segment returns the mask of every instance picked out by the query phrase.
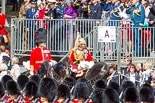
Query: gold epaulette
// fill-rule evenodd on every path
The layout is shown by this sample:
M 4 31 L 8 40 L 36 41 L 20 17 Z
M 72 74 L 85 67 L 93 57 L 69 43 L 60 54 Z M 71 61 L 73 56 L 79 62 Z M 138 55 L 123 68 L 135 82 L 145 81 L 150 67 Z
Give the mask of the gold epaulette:
M 115 10 L 117 11 L 114 11 L 112 10 L 111 13 L 112 14 L 116 17 L 121 17 L 119 16 L 118 16 L 114 13 L 119 11 Z
M 138 12 L 135 10 L 133 10 L 133 16 L 134 18 L 134 13 L 138 16 L 142 16 L 139 14 L 141 11 L 141 4 L 139 7 L 139 12 Z
M 88 5 L 88 15 L 89 15 L 91 11 L 90 10 L 90 5 Z

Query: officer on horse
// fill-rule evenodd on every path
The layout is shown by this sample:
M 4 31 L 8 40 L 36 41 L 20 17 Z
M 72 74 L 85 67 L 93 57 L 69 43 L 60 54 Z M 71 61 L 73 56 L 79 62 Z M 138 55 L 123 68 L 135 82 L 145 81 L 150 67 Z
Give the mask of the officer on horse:
M 40 30 L 39 28 L 36 34 L 36 43 L 37 47 L 32 50 L 30 58 L 30 66 L 31 70 L 30 73 L 31 75 L 38 74 L 38 71 L 42 63 L 46 60 L 53 62 L 54 62 L 52 56 L 51 58 L 50 50 L 46 48 L 45 47 L 46 37 L 47 33 L 45 29 L 44 28 L 40 28 Z
M 70 54 L 70 56 L 68 62 L 70 63 L 72 72 L 76 73 L 76 77 L 82 77 L 84 75 L 84 71 L 86 68 L 89 69 L 94 65 L 93 59 L 91 55 L 90 54 L 89 48 L 87 47 L 86 46 L 86 42 L 83 38 L 79 38 L 79 40 L 77 37 L 77 41 L 76 45 L 72 50 Z

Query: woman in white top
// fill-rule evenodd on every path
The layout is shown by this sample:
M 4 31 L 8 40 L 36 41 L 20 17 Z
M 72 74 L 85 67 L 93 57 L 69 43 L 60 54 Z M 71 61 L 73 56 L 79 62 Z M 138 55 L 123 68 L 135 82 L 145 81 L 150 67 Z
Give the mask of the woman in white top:
M 16 81 L 18 77 L 21 73 L 20 67 L 19 67 L 18 63 L 19 59 L 17 57 L 13 57 L 11 62 L 13 66 L 11 69 L 11 71 L 8 71 L 10 75 L 13 79 L 14 80 Z

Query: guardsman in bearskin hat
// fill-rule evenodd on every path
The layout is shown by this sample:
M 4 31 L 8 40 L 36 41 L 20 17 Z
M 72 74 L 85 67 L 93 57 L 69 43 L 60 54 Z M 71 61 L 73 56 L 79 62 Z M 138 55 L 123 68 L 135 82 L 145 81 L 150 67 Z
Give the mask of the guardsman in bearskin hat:
M 30 80 L 29 79 L 26 75 L 20 75 L 17 79 L 17 83 L 19 87 L 21 94 L 20 102 L 21 101 L 22 101 L 24 97 L 23 97 L 25 94 L 25 87 L 26 83 Z
M 110 87 L 114 89 L 118 92 L 119 95 L 120 93 L 120 88 L 118 83 L 114 82 L 110 82 L 108 87 Z
M 35 82 L 31 81 L 30 81 L 26 84 L 25 89 L 25 94 L 23 98 L 24 99 L 20 101 L 22 102 L 26 102 L 27 103 L 34 102 L 34 101 L 37 97 L 38 86 Z
M 132 87 L 136 88 L 136 85 L 131 81 L 123 81 L 121 85 L 121 92 L 119 97 L 122 102 L 124 98 L 124 93 L 127 88 Z
M 18 103 L 20 102 L 17 102 L 21 99 L 19 98 L 21 93 L 20 94 L 20 89 L 18 87 L 17 83 L 15 81 L 11 80 L 9 81 L 8 81 L 6 86 L 7 92 L 10 97 L 8 102 L 6 103 L 15 103 L 13 102 Z M 19 99 L 19 100 L 18 101 L 18 99 Z
M 68 86 L 61 84 L 58 86 L 57 94 L 58 100 L 54 103 L 64 103 L 64 101 L 68 98 L 69 100 L 70 96 L 70 88 L 69 90 Z
M 4 43 L 8 43 L 8 38 L 7 40 L 8 36 L 6 33 L 5 26 L 4 28 L 5 22 L 6 17 L 5 14 L 1 13 L 2 6 L 0 4 L 0 36 L 3 36 L 0 38 L 3 38 L 4 42 Z M 2 41 L 1 40 L 1 42 L 2 42 Z
M 69 87 L 70 91 L 76 83 L 76 80 L 72 77 L 67 77 L 63 80 L 63 84 Z
M 53 58 L 51 57 L 50 50 L 46 48 L 45 49 L 46 36 L 47 34 L 45 29 L 43 28 L 41 28 L 37 30 L 36 41 L 36 43 L 37 47 L 32 50 L 30 58 L 30 62 L 31 70 L 30 74 L 33 75 L 35 71 L 35 74 L 38 74 L 37 71 L 38 73 L 38 70 L 43 62 L 43 61 L 47 60 L 49 61 L 53 61 Z
M 119 103 L 119 96 L 116 90 L 112 88 L 108 87 L 109 88 L 106 88 L 104 92 L 105 96 L 104 95 L 105 99 L 105 103 Z
M 125 90 L 124 95 L 124 99 L 125 103 L 138 103 L 139 97 L 139 95 L 137 89 L 134 87 L 129 87 Z
M 140 99 L 142 103 L 154 103 L 154 94 L 153 89 L 147 86 L 143 86 L 140 90 Z
M 106 82 L 104 80 L 100 79 L 96 81 L 95 84 L 93 92 L 94 92 L 91 98 L 93 103 L 104 103 L 104 91 L 107 86 Z
M 56 83 L 54 79 L 49 78 L 45 77 L 47 78 L 43 78 L 40 83 L 39 86 L 38 94 L 40 98 L 40 101 L 44 103 L 52 102 L 54 100 L 55 94 L 56 94 L 58 85 Z
M 34 82 L 38 85 L 39 85 L 40 79 L 38 75 L 34 75 L 30 77 L 29 80 L 29 81 L 33 81 Z
M 6 75 L 2 77 L 1 81 L 5 91 L 5 94 L 1 99 L 2 102 L 7 101 L 9 98 L 7 91 L 7 90 L 6 86 L 8 81 L 13 80 L 11 76 L 7 75 Z
M 4 93 L 4 88 L 1 82 L 0 83 L 0 99 L 4 96 L 5 92 Z
M 90 69 L 94 64 L 92 56 L 90 54 L 89 49 L 90 48 L 86 47 L 86 42 L 83 38 L 77 37 L 76 43 L 77 42 L 76 44 L 75 42 L 76 45 L 72 50 L 70 54 L 70 56 L 68 62 L 70 62 L 71 67 L 72 66 L 71 70 L 76 73 L 77 73 L 76 77 L 82 77 L 84 74 L 83 69 L 82 71 L 78 71 L 83 68 L 86 69 L 84 68 L 88 68 Z
M 21 93 L 25 92 L 24 91 L 25 86 L 26 84 L 29 80 L 29 78 L 25 75 L 20 75 L 17 79 L 17 83 L 20 89 Z
M 76 83 L 73 94 L 73 96 L 76 98 L 71 102 L 76 103 L 84 103 L 89 97 L 90 93 L 89 89 L 90 90 L 87 84 L 88 83 L 82 82 L 78 82 L 80 83 Z M 87 103 L 93 103 L 91 101 Z

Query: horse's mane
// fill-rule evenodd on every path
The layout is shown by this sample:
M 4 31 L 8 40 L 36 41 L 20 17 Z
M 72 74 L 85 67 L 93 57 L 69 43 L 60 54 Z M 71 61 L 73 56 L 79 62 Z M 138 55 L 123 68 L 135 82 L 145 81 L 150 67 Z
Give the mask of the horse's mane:
M 102 67 L 104 70 L 104 72 L 108 72 L 108 68 L 109 69 L 107 64 L 103 62 L 98 62 L 100 63 L 96 63 L 88 72 L 86 76 L 86 78 L 90 80 L 91 79 L 98 75 L 101 71 Z

